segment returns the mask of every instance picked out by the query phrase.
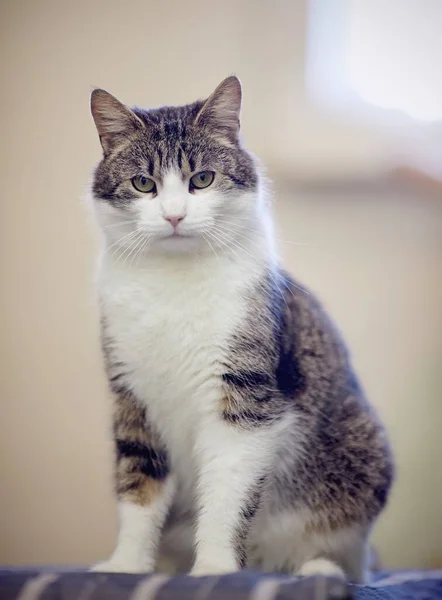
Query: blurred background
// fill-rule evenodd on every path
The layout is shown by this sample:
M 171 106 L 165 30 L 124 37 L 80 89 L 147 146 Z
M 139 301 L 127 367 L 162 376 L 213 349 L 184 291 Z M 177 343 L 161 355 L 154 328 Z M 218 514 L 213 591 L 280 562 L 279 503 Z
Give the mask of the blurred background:
M 398 478 L 388 507 L 375 528 L 374 539 L 384 562 L 391 567 L 442 567 L 442 180 L 442 5 L 440 0 L 210 0 L 20 0 L 0 4 L 1 149 L 1 263 L 0 564 L 85 564 L 107 556 L 112 548 L 115 532 L 109 402 L 99 349 L 98 317 L 93 280 L 97 239 L 82 197 L 94 165 L 100 158 L 100 145 L 89 111 L 89 94 L 94 85 L 106 88 L 124 102 L 148 107 L 189 102 L 208 95 L 225 76 L 236 72 L 244 86 L 242 129 L 249 148 L 261 158 L 272 181 L 280 251 L 288 269 L 319 295 L 345 334 L 368 394 L 389 429 L 398 464 Z

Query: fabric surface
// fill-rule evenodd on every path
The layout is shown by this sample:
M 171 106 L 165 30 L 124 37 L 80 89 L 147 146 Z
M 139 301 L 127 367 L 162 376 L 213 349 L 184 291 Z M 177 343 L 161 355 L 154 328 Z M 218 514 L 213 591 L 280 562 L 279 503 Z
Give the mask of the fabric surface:
M 244 572 L 216 577 L 194 578 L 187 576 L 171 577 L 159 574 L 151 575 L 102 574 L 77 571 L 63 571 L 47 568 L 38 570 L 0 569 L 0 600 L 207 600 L 345 600 L 431 600 L 442 599 L 442 571 L 418 571 L 382 573 L 368 586 L 347 585 L 337 580 L 329 578 L 300 578 Z
M 12 571 L 2 570 L 0 574 L 0 600 L 162 600 L 280 600 L 284 599 L 301 600 L 338 600 L 351 598 L 346 584 L 337 580 L 320 578 L 316 579 L 297 579 L 288 577 L 245 572 L 213 577 L 195 578 L 188 576 L 172 577 L 160 574 L 149 575 L 106 574 L 79 572 L 61 573 L 48 570 L 42 571 Z
M 370 585 L 366 586 L 350 586 L 353 597 L 357 600 L 425 600 L 442 599 L 442 571 L 397 571 L 378 574 Z

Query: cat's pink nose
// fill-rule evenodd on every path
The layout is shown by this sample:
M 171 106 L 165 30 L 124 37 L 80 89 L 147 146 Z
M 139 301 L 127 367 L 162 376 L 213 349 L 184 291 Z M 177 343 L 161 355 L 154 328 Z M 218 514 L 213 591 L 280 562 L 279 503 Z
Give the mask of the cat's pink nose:
M 174 229 L 176 229 L 178 225 L 185 217 L 185 215 L 181 215 L 179 216 L 164 216 L 164 219 L 170 222 Z

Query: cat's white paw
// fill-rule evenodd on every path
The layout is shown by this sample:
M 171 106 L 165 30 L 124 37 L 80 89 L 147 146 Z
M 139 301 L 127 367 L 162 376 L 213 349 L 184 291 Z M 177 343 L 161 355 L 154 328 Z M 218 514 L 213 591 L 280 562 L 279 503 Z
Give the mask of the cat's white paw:
M 114 573 L 129 573 L 133 574 L 140 573 L 146 573 L 152 570 L 143 565 L 126 562 L 112 559 L 108 559 L 110 560 L 100 562 L 92 566 L 90 569 L 91 572 Z
M 319 575 L 331 577 L 335 577 L 346 580 L 345 574 L 341 567 L 332 561 L 324 558 L 318 558 L 306 562 L 297 572 L 296 574 L 302 576 L 317 576 Z
M 190 575 L 194 577 L 200 577 L 214 575 L 219 575 L 231 573 L 237 571 L 237 569 L 233 568 L 229 565 L 220 565 L 205 563 L 196 564 L 191 571 Z

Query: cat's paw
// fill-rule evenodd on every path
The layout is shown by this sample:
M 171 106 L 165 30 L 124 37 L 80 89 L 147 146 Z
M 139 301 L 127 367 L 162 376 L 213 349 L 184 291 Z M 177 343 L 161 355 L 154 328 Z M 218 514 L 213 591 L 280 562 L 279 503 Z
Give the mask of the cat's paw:
M 237 568 L 232 568 L 231 566 L 215 564 L 202 563 L 200 564 L 196 564 L 191 571 L 190 575 L 194 577 L 200 577 L 214 575 L 219 575 L 231 573 L 237 571 Z
M 324 558 L 318 558 L 306 562 L 296 573 L 298 575 L 307 577 L 312 576 L 321 576 L 334 577 L 345 580 L 346 578 L 345 574 L 341 567 L 332 561 Z
M 92 566 L 90 569 L 91 572 L 112 573 L 128 573 L 132 574 L 147 573 L 152 570 L 143 565 L 137 564 L 111 559 L 100 562 Z

